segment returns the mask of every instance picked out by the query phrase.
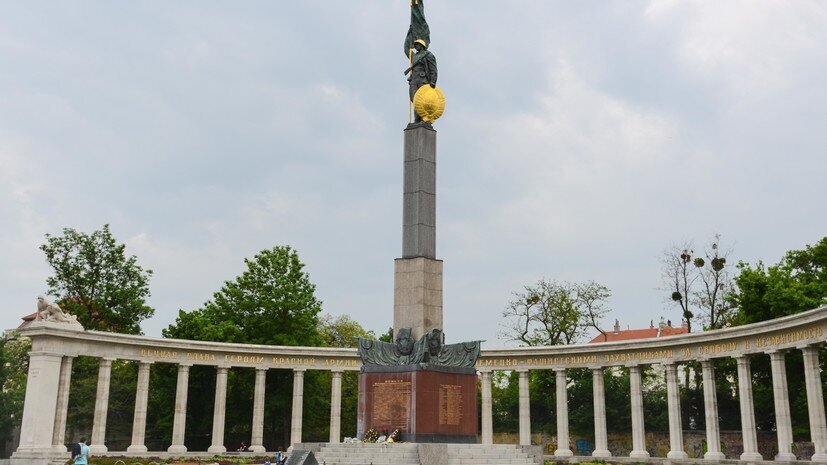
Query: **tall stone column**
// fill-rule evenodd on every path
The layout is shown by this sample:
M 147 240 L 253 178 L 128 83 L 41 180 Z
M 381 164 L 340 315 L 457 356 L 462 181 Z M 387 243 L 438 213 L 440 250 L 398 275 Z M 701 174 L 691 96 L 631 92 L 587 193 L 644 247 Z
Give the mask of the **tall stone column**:
M 520 445 L 531 445 L 530 406 L 529 381 L 527 370 L 518 370 L 519 382 L 519 437 Z
M 554 455 L 560 457 L 570 457 L 574 455 L 570 447 L 568 411 L 567 392 L 567 382 L 566 371 L 563 367 L 555 370 L 556 401 L 557 439 L 557 448 L 554 452 Z
M 224 442 L 224 436 L 226 413 L 226 397 L 227 391 L 228 367 L 217 367 L 213 422 L 212 439 L 212 443 L 207 452 L 216 453 L 223 453 L 227 451 Z
M 65 435 L 67 419 L 73 360 L 72 356 L 65 356 L 62 360 L 59 381 L 59 389 L 57 398 L 55 420 L 53 435 L 53 445 L 56 452 L 63 453 L 68 452 L 65 443 Z
M 791 416 L 785 362 L 785 351 L 774 351 L 769 353 L 770 357 L 772 370 L 773 390 L 774 407 L 775 411 L 778 448 L 778 452 L 774 459 L 777 461 L 792 461 L 796 460 L 796 456 L 792 453 L 791 446 L 793 441 Z
M 481 414 L 481 444 L 493 444 L 493 420 L 492 410 L 493 406 L 492 399 L 491 371 L 481 371 Z
M 131 445 L 127 448 L 127 452 L 136 453 L 148 452 L 145 443 L 145 435 L 146 427 L 148 398 L 150 371 L 151 362 L 143 361 L 139 363 L 135 405 L 133 421 L 133 428 Z
M 602 368 L 592 368 L 593 380 L 594 421 L 595 427 L 595 448 L 592 454 L 595 457 L 611 457 L 611 453 L 608 448 L 605 402 L 604 373 Z
M 97 387 L 97 392 L 90 448 L 90 454 L 99 454 L 107 452 L 108 448 L 105 443 L 108 409 L 109 396 L 111 380 L 111 370 L 113 359 L 104 358 L 100 360 Z
M 827 422 L 825 419 L 825 410 L 819 364 L 819 346 L 811 345 L 802 348 L 804 364 L 804 370 L 811 439 L 814 444 L 814 454 L 811 460 L 815 462 L 827 462 Z
M 669 424 L 670 444 L 670 449 L 666 458 L 681 459 L 689 458 L 683 448 L 683 444 L 681 414 L 678 381 L 677 368 L 676 364 L 671 363 L 663 365 L 666 373 L 667 389 L 667 397 Z
M 254 395 L 253 418 L 252 430 L 250 446 L 250 451 L 260 453 L 266 452 L 263 442 L 264 408 L 265 400 L 266 378 L 267 368 L 256 369 L 256 374 Z
M 57 399 L 60 388 L 60 378 L 63 361 L 62 354 L 46 352 L 34 349 L 29 355 L 29 364 L 19 447 L 13 456 L 13 460 L 19 459 L 18 463 L 26 463 L 27 458 L 39 454 L 55 454 L 53 442 L 53 436 L 56 414 L 56 402 L 45 402 L 44 399 Z
M 331 407 L 330 432 L 329 443 L 337 443 L 341 442 L 341 402 L 342 380 L 342 371 L 332 371 L 331 390 Z
M 647 458 L 650 456 L 646 448 L 642 388 L 641 367 L 636 365 L 629 367 L 630 377 L 630 390 L 633 448 L 630 453 L 630 457 L 635 458 Z
M 740 456 L 741 461 L 750 461 L 763 460 L 763 457 L 758 452 L 756 425 L 753 402 L 750 360 L 748 356 L 736 357 L 738 374 L 738 387 L 740 403 L 742 434 L 742 439 L 744 452 Z
M 435 223 L 436 219 L 436 131 L 430 128 L 417 127 L 404 130 L 403 250 L 402 258 L 395 260 L 394 335 L 402 327 L 412 327 L 413 340 L 417 340 L 432 328 L 442 329 L 443 322 L 442 305 L 442 261 L 436 259 Z
M 302 442 L 303 401 L 303 393 L 304 369 L 293 369 L 293 385 L 292 408 L 291 433 L 291 446 Z
M 703 389 L 706 431 L 707 451 L 704 455 L 704 459 L 709 460 L 722 460 L 726 457 L 721 451 L 718 410 L 714 367 L 713 360 L 701 360 L 703 383 Z
M 184 444 L 187 408 L 188 386 L 189 370 L 191 365 L 179 364 L 178 369 L 175 406 L 174 411 L 173 424 L 172 443 L 168 448 L 168 452 L 179 453 L 187 452 L 187 448 Z

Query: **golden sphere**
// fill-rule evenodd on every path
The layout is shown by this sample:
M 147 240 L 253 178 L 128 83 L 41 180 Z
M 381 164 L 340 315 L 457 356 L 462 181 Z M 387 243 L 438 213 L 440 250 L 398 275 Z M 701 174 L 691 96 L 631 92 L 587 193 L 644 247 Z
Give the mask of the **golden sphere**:
M 430 123 L 441 117 L 445 109 L 445 96 L 439 87 L 433 87 L 427 84 L 420 87 L 415 94 L 413 103 L 415 112 L 424 121 Z

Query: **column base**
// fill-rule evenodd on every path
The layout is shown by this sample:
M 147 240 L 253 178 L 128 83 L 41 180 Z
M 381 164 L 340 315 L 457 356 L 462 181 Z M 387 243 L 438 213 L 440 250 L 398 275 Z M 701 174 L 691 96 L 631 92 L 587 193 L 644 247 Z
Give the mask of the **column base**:
M 90 455 L 98 455 L 109 452 L 108 451 L 108 447 L 105 445 L 94 445 L 94 444 L 89 446 L 90 448 Z
M 789 452 L 780 452 L 775 456 L 774 460 L 777 461 L 796 461 L 797 459 L 795 455 Z
M 558 449 L 554 451 L 554 456 L 561 457 L 571 457 L 575 454 L 569 449 Z
M 61 444 L 57 445 L 54 445 L 53 447 L 53 451 L 57 453 L 64 453 L 68 452 L 68 450 L 65 445 Z
M 632 458 L 649 458 L 650 456 L 651 455 L 647 452 L 649 451 L 641 450 L 634 450 L 630 452 L 629 457 Z
M 715 451 L 709 451 L 711 452 L 707 452 L 703 455 L 705 460 L 709 460 L 718 461 L 726 459 L 726 457 L 724 453 Z
M 594 450 L 591 455 L 593 456 L 591 457 L 607 458 L 612 456 L 611 452 L 608 450 L 605 449 L 601 450 Z
M 25 451 L 17 451 L 13 453 L 9 461 L 10 465 L 52 465 L 66 462 L 69 458 L 69 453 L 63 453 L 59 454 L 51 450 L 27 450 Z
M 129 453 L 144 453 L 148 452 L 148 448 L 144 445 L 131 445 L 125 450 Z
M 684 451 L 671 451 L 667 453 L 667 458 L 672 459 L 686 459 L 688 458 L 688 454 Z
M 188 451 L 186 446 L 182 445 L 172 445 L 168 447 L 167 451 L 173 453 L 184 453 Z
M 817 453 L 812 456 L 811 461 L 814 462 L 827 463 L 827 454 L 823 453 Z
M 208 448 L 207 452 L 214 453 L 225 453 L 227 452 L 227 448 L 225 446 L 221 445 L 212 445 Z
M 751 461 L 749 462 L 757 461 L 761 461 L 763 460 L 763 456 L 759 453 L 755 452 L 745 452 L 740 455 L 739 459 L 742 461 Z
M 253 445 L 255 446 L 250 446 L 249 449 L 251 452 L 258 453 L 264 453 L 266 452 L 266 448 L 264 446 L 260 445 Z

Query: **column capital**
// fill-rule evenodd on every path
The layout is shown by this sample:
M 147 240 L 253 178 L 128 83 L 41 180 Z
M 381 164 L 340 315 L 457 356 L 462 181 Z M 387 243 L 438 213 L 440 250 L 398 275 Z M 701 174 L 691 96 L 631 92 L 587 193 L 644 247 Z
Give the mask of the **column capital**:
M 810 353 L 818 351 L 821 348 L 819 347 L 825 343 L 822 342 L 817 342 L 815 343 L 807 344 L 799 346 L 796 346 L 797 349 L 802 350 L 802 352 L 808 352 Z
M 605 369 L 605 367 L 600 366 L 594 367 L 596 366 L 589 367 L 589 369 L 595 374 L 599 372 L 603 373 Z
M 222 373 L 225 374 L 229 371 L 230 367 L 228 366 L 218 365 L 220 366 L 216 366 L 216 369 L 218 373 Z
M 482 374 L 483 373 L 489 374 L 489 375 L 495 370 L 489 369 L 477 369 L 477 372 Z
M 634 369 L 639 371 L 641 369 L 641 365 L 639 364 L 628 364 L 623 366 L 627 367 L 626 368 L 630 369 L 630 371 Z
M 734 358 L 739 365 L 742 364 L 750 364 L 751 354 L 740 354 L 742 355 L 738 355 L 731 357 Z
M 300 373 L 302 374 L 307 370 L 304 368 L 295 368 L 291 370 L 296 374 Z
M 528 374 L 530 370 L 528 368 L 525 368 L 521 369 L 516 369 L 515 371 L 519 373 L 521 375 Z
M 268 367 L 257 367 L 255 368 L 256 372 L 264 372 L 266 373 L 269 369 Z
M 789 350 L 787 349 L 774 349 L 766 352 L 766 354 L 770 355 L 771 358 L 783 358 Z
M 331 373 L 334 378 L 339 377 L 341 377 L 344 371 L 345 370 L 331 370 Z
M 553 370 L 555 372 L 561 372 L 566 373 L 567 369 L 564 367 L 554 367 Z
M 139 365 L 151 365 L 155 363 L 155 361 L 151 360 L 138 360 Z

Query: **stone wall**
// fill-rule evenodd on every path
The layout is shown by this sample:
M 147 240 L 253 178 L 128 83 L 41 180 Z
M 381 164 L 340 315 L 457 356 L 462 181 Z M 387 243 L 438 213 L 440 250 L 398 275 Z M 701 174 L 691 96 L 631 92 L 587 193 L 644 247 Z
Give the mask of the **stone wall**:
M 684 441 L 684 449 L 690 458 L 702 458 L 704 453 L 705 437 L 705 432 L 697 430 L 683 431 Z M 646 436 L 647 450 L 652 457 L 665 457 L 669 451 L 669 432 L 648 432 Z M 743 450 L 740 431 L 721 431 L 721 438 L 722 450 L 727 458 L 738 459 Z M 629 432 L 609 433 L 608 438 L 608 444 L 613 456 L 628 456 L 632 448 L 632 438 Z M 776 434 L 772 432 L 758 431 L 758 450 L 765 460 L 772 460 L 778 450 Z M 572 435 L 571 450 L 577 455 L 588 455 L 594 446 L 594 438 L 576 435 Z M 547 433 L 533 432 L 532 437 L 532 444 L 540 444 L 547 455 L 551 455 L 557 447 L 555 437 Z M 799 460 L 809 460 L 814 452 L 814 446 L 812 442 L 806 441 L 796 441 L 793 450 Z M 519 444 L 519 433 L 494 433 L 494 444 Z M 578 440 L 586 442 L 588 451 L 578 451 L 576 446 Z

